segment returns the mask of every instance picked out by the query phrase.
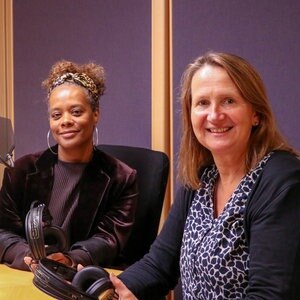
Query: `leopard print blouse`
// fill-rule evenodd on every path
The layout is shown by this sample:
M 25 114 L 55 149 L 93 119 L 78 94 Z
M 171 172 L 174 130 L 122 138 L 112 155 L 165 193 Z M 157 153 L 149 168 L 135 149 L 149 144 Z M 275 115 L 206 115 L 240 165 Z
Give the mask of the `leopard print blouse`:
M 186 223 L 182 243 L 180 264 L 183 294 L 185 300 L 197 299 L 202 300 L 209 300 L 242 299 L 245 295 L 248 284 L 249 254 L 245 236 L 245 232 L 243 222 L 245 207 L 249 193 L 267 161 L 271 155 L 271 153 L 260 161 L 258 165 L 253 169 L 243 178 L 238 186 L 225 206 L 223 212 L 216 218 L 214 218 L 213 198 L 215 182 L 218 176 L 218 171 L 215 166 L 206 169 L 202 177 L 203 186 L 197 191 L 189 212 Z

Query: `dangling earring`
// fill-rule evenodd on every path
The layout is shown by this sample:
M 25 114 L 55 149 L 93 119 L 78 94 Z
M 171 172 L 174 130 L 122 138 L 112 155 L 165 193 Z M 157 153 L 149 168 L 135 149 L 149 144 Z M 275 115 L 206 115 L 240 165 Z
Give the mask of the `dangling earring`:
M 98 130 L 98 129 L 95 125 L 93 135 L 93 146 L 96 147 L 98 146 L 99 141 Z M 94 131 L 95 133 L 96 141 L 94 141 Z
M 57 153 L 53 151 L 50 145 L 49 138 L 50 140 L 50 129 L 47 134 L 47 142 L 48 148 L 51 152 L 52 154 L 57 155 Z

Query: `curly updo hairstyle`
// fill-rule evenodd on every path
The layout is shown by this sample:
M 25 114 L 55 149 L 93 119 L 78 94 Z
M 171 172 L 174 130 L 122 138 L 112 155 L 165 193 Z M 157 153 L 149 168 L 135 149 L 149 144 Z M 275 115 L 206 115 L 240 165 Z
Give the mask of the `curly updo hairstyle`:
M 48 93 L 48 97 L 51 92 L 55 87 L 59 85 L 57 82 L 60 78 L 66 74 L 84 74 L 84 76 L 88 76 L 92 81 L 95 87 L 92 93 L 89 88 L 85 88 L 88 92 L 90 104 L 91 104 L 93 111 L 99 109 L 99 103 L 100 97 L 104 94 L 105 88 L 105 73 L 104 68 L 100 65 L 96 64 L 92 62 L 84 64 L 79 64 L 66 60 L 62 60 L 55 63 L 50 70 L 47 80 L 46 78 L 42 83 L 42 87 L 46 89 Z M 65 82 L 61 82 L 60 84 L 65 83 L 71 84 L 75 84 L 77 83 L 67 80 Z

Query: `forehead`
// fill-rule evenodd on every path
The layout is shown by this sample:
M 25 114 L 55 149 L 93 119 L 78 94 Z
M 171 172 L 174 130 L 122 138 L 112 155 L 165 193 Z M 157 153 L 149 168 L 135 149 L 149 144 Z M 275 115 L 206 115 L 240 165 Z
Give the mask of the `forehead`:
M 217 66 L 207 65 L 205 65 L 196 71 L 192 78 L 192 84 L 195 82 L 201 81 L 202 83 L 203 84 L 207 82 L 212 83 L 216 83 L 224 81 L 225 82 L 232 83 L 233 85 L 233 82 L 225 69 L 221 67 Z
M 196 71 L 192 78 L 191 85 L 191 91 L 193 95 L 198 91 L 206 91 L 215 90 L 215 91 L 223 89 L 223 90 L 227 89 L 239 93 L 238 89 L 227 72 L 224 68 L 217 66 L 205 65 Z
M 69 105 L 90 105 L 88 97 L 88 92 L 83 88 L 79 86 L 71 84 L 63 84 L 59 86 L 58 86 L 52 90 L 51 94 L 50 94 L 48 103 L 50 107 L 56 106 Z

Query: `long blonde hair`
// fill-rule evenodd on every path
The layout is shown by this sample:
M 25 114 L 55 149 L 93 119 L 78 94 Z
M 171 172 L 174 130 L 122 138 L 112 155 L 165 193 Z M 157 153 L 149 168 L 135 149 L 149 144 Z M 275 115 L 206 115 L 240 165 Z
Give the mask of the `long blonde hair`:
M 279 131 L 275 123 L 275 119 L 272 112 L 262 79 L 257 72 L 247 61 L 240 57 L 235 55 L 224 53 L 210 52 L 197 58 L 193 63 L 189 64 L 182 76 L 181 83 L 181 103 L 182 109 L 181 113 L 182 129 L 182 136 L 180 146 L 178 164 L 178 178 L 183 185 L 194 189 L 198 189 L 201 184 L 199 177 L 199 171 L 200 169 L 213 163 L 213 158 L 211 152 L 199 143 L 193 131 L 190 114 L 191 114 L 191 82 L 194 75 L 197 71 L 205 65 L 219 66 L 226 70 L 228 74 L 238 89 L 242 97 L 251 104 L 259 117 L 259 125 L 253 128 L 251 134 L 245 164 L 247 172 L 253 167 L 268 153 L 273 150 L 285 150 L 295 154 L 296 152 L 286 141 Z

